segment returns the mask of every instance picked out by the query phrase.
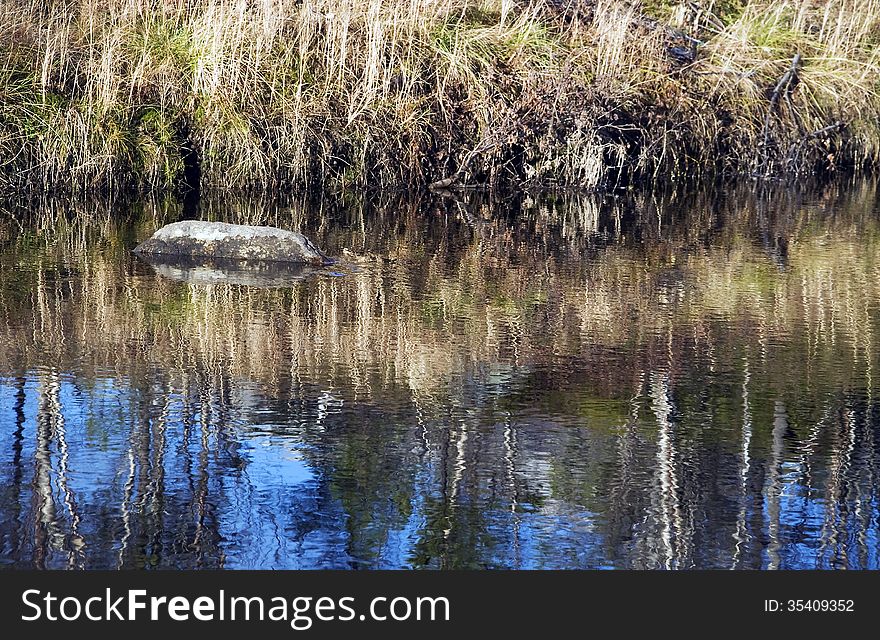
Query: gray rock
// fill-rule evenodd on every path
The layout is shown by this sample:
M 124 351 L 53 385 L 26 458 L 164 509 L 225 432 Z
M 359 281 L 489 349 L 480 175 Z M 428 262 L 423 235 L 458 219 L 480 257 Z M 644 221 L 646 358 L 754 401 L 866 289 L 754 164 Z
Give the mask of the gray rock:
M 272 227 L 239 225 L 215 222 L 183 221 L 167 225 L 155 232 L 153 236 L 136 247 L 133 251 L 138 254 L 180 256 L 199 256 L 211 258 L 241 259 L 304 264 L 319 266 L 333 263 L 310 240 L 301 234 Z

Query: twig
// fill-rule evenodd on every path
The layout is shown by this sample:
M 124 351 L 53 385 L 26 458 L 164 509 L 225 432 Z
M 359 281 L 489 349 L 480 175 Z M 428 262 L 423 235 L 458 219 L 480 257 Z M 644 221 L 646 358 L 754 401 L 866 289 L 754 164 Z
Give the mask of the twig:
M 812 139 L 824 136 L 824 135 L 845 127 L 846 123 L 842 121 L 837 121 L 831 125 L 824 127 L 806 135 L 802 140 L 802 143 Z
M 828 135 L 845 127 L 846 123 L 842 121 L 837 121 L 832 124 L 821 128 L 805 135 L 797 142 L 791 145 L 788 152 L 788 156 L 787 160 L 790 166 L 794 165 L 798 157 L 803 151 L 809 141 L 827 137 Z
M 780 98 L 784 95 L 787 98 L 792 86 L 798 79 L 798 70 L 801 60 L 801 55 L 799 51 L 793 58 L 790 66 L 786 72 L 782 75 L 775 86 L 771 95 L 765 119 L 763 131 L 763 142 L 762 146 L 763 156 L 762 168 L 766 166 L 767 160 L 767 151 L 769 144 L 771 118 L 778 106 Z
M 706 23 L 717 33 L 724 32 L 725 26 L 721 20 L 711 11 L 694 2 L 688 2 L 688 7 L 695 12 L 697 21 L 699 21 L 701 16 L 702 15 Z
M 461 176 L 466 170 L 468 166 L 477 155 L 485 152 L 497 147 L 500 143 L 491 136 L 484 140 L 467 154 L 465 156 L 459 165 L 458 169 L 450 176 L 441 180 L 429 184 L 428 188 L 434 190 L 441 189 L 445 189 L 455 184 Z

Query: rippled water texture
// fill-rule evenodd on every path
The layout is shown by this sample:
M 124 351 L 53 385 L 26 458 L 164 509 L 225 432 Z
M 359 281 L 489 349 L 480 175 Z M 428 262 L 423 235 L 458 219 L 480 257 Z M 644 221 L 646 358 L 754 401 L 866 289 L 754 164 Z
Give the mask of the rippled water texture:
M 396 202 L 307 203 L 225 199 L 186 205 L 163 201 L 6 203 L 0 212 L 0 563 L 6 567 L 97 568 L 880 568 L 877 366 L 880 292 L 880 228 L 875 184 L 855 183 L 809 191 L 738 189 L 692 196 L 555 196 L 493 200 L 474 193 L 467 202 L 434 196 Z M 340 262 L 328 270 L 308 271 L 147 264 L 129 252 L 155 229 L 185 215 L 302 229 Z

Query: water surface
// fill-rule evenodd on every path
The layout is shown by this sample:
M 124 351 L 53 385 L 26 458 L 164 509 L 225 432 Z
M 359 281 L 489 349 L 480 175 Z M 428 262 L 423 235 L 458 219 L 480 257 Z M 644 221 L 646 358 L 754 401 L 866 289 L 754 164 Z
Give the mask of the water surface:
M 289 202 L 228 198 L 184 206 L 172 200 L 5 202 L 0 209 L 0 567 L 66 568 L 880 568 L 880 409 L 874 384 L 880 316 L 880 211 L 874 183 L 851 183 L 820 189 L 741 188 L 694 195 L 548 195 L 496 199 L 474 193 L 463 201 L 435 196 L 395 201 Z M 290 274 L 261 267 L 254 278 L 238 269 L 149 265 L 129 252 L 161 224 L 192 217 L 302 229 L 339 262 L 330 269 Z

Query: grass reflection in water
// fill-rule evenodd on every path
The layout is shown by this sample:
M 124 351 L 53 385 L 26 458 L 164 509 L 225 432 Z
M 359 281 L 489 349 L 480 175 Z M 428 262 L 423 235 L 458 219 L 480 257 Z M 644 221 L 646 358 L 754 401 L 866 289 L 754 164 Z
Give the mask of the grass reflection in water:
M 184 213 L 174 201 L 5 203 L 0 226 L 0 559 L 8 567 L 354 568 L 379 567 L 878 568 L 878 411 L 873 382 L 880 282 L 876 185 L 862 182 L 802 193 L 744 190 L 688 197 L 561 195 L 500 200 L 473 195 L 468 203 L 438 198 L 386 203 L 200 202 L 197 216 L 302 229 L 339 262 L 334 268 L 268 287 L 166 277 L 128 253 L 138 240 Z

